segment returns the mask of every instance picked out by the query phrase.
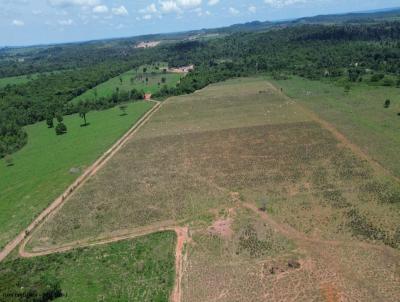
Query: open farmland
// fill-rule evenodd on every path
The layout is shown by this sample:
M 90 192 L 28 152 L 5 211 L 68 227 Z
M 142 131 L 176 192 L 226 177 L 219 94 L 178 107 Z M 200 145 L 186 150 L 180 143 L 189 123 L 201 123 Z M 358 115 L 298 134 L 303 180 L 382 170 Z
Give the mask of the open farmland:
M 155 66 L 151 65 L 145 65 L 122 74 L 103 83 L 75 98 L 72 102 L 87 101 L 91 101 L 105 97 L 110 97 L 115 93 L 127 93 L 133 89 L 153 94 L 158 91 L 159 91 L 162 86 L 166 85 L 169 87 L 175 87 L 182 75 L 174 73 L 164 73 L 163 70 L 169 67 L 161 62 L 160 64 Z M 162 78 L 165 78 L 165 83 L 162 83 Z M 147 68 L 146 72 L 144 72 L 144 68 Z M 146 77 L 148 80 L 146 83 Z
M 353 84 L 349 93 L 345 93 L 343 87 L 327 82 L 313 81 L 297 77 L 286 80 L 274 81 L 275 84 L 283 88 L 285 93 L 289 96 L 300 101 L 326 120 L 332 124 L 352 141 L 362 148 L 367 154 L 386 168 L 399 178 L 400 176 L 400 155 L 398 151 L 400 150 L 400 117 L 396 114 L 400 112 L 400 105 L 399 88 L 373 86 L 362 83 Z M 390 99 L 391 103 L 390 108 L 384 108 L 384 103 L 386 99 Z
M 174 284 L 175 270 L 174 260 L 176 237 L 174 232 L 164 232 L 104 245 L 77 249 L 64 253 L 26 259 L 18 259 L 5 261 L 0 267 L 0 300 L 6 299 L 7 295 L 12 297 L 49 292 L 49 288 L 53 289 L 52 294 L 63 295 L 57 301 L 85 302 L 90 301 L 151 301 L 168 302 Z M 35 297 L 39 301 L 50 301 L 54 299 L 46 300 Z
M 32 251 L 44 251 L 76 241 L 162 222 L 173 224 L 188 224 L 192 234 L 192 242 L 188 244 L 187 262 L 184 267 L 183 290 L 184 301 L 248 301 L 248 295 L 252 294 L 252 301 L 288 299 L 317 300 L 333 297 L 367 301 L 371 297 L 368 288 L 375 285 L 374 299 L 392 301 L 400 294 L 398 284 L 400 276 L 396 265 L 399 259 L 400 230 L 398 226 L 400 215 L 399 184 L 371 166 L 369 161 L 354 153 L 350 147 L 294 100 L 289 100 L 265 80 L 257 78 L 232 80 L 206 88 L 193 94 L 169 99 L 147 124 L 94 176 L 83 186 L 33 234 L 27 248 Z M 357 259 L 357 267 L 348 264 Z M 268 214 L 257 210 L 257 206 L 264 209 Z
M 4 245 L 23 229 L 45 208 L 58 196 L 98 157 L 102 154 L 147 111 L 152 107 L 153 103 L 141 102 L 128 104 L 127 115 L 123 116 L 118 108 L 101 111 L 89 112 L 87 118 L 90 125 L 86 127 L 81 127 L 82 119 L 77 115 L 65 116 L 64 121 L 68 128 L 68 132 L 60 136 L 56 135 L 54 129 L 48 129 L 45 122 L 39 123 L 25 127 L 29 137 L 27 145 L 17 153 L 13 154 L 13 166 L 6 166 L 4 159 L 0 160 L 0 246 Z

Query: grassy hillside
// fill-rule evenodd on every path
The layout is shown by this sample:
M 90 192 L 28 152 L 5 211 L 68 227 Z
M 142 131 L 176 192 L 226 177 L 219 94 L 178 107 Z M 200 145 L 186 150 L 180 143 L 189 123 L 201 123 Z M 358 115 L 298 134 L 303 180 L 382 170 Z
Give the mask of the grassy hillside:
M 66 116 L 64 122 L 68 128 L 68 133 L 57 137 L 54 129 L 48 129 L 44 122 L 25 127 L 29 138 L 28 144 L 21 150 L 13 155 L 13 166 L 6 166 L 4 159 L 0 161 L 0 246 L 2 246 L 25 227 L 29 224 L 32 219 L 52 201 L 75 179 L 79 176 L 84 169 L 98 157 L 147 111 L 152 107 L 152 103 L 142 102 L 128 104 L 127 116 L 120 116 L 120 111 L 117 107 L 109 110 L 88 113 L 87 119 L 90 125 L 86 127 L 80 127 L 82 120 L 78 115 Z M 72 167 L 75 171 L 71 172 Z
M 8 85 L 17 85 L 26 83 L 38 77 L 38 74 L 33 74 L 33 75 L 26 76 L 28 75 L 10 77 L 0 78 L 0 89 L 1 89 Z
M 352 141 L 361 147 L 371 157 L 380 163 L 398 177 L 400 177 L 400 116 L 396 115 L 400 112 L 400 89 L 392 87 L 380 87 L 370 86 L 366 84 L 353 85 L 349 93 L 345 93 L 343 87 L 317 81 L 313 81 L 296 77 L 286 80 L 273 82 L 283 88 L 284 92 L 289 96 L 299 100 L 332 124 Z M 391 99 L 391 104 L 389 108 L 384 108 L 384 103 L 386 99 Z
M 148 93 L 155 93 L 164 85 L 171 87 L 175 87 L 182 75 L 174 73 L 163 73 L 163 69 L 168 67 L 166 64 L 160 64 L 158 69 L 151 65 L 141 66 L 140 68 L 131 70 L 107 81 L 88 91 L 74 99 L 72 102 L 89 101 L 104 97 L 110 97 L 117 92 L 128 92 L 134 89 Z M 165 78 L 165 83 L 162 83 L 162 78 Z M 147 68 L 146 72 L 143 71 L 143 68 Z M 148 78 L 148 82 L 146 82 L 146 78 Z
M 7 261 L 0 266 L 0 301 L 28 301 L 11 298 L 24 293 L 31 293 L 36 297 L 43 290 L 50 286 L 61 291 L 63 296 L 55 301 L 71 301 L 75 302 L 98 301 L 148 301 L 167 302 L 174 284 L 175 270 L 175 254 L 176 236 L 174 232 L 165 232 L 150 235 L 132 240 L 128 240 L 101 246 L 79 249 L 64 253 L 28 259 L 19 259 Z M 4 299 L 8 293 L 10 300 Z M 37 299 L 36 301 L 51 301 Z

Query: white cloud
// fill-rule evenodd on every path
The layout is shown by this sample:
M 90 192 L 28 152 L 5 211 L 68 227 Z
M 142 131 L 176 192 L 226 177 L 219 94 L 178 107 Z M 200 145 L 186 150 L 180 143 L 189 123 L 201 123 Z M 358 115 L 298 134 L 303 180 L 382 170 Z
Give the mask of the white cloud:
M 129 15 L 128 10 L 123 6 L 119 6 L 121 7 L 112 8 L 112 12 L 114 15 L 121 16 L 125 16 Z
M 239 10 L 235 9 L 237 8 L 230 7 L 229 9 L 229 13 L 232 15 L 238 15 L 240 13 Z
M 248 11 L 251 13 L 256 13 L 257 9 L 254 5 L 250 5 L 248 8 Z
M 107 13 L 109 10 L 107 6 L 105 5 L 97 5 L 99 6 L 95 6 L 93 9 L 93 12 L 96 13 Z
M 176 2 L 175 1 L 171 1 L 167 0 L 169 1 L 160 1 L 161 9 L 162 12 L 167 13 L 173 13 L 171 12 L 181 13 L 182 11 L 178 6 Z
M 145 14 L 150 14 L 157 13 L 158 10 L 157 9 L 156 5 L 153 3 L 149 5 L 145 8 L 139 10 L 140 13 Z
M 177 0 L 177 5 L 181 8 L 192 8 L 200 6 L 202 2 L 202 0 Z
M 13 20 L 12 23 L 15 27 L 16 26 L 20 27 L 25 25 L 24 21 L 18 20 Z
M 266 4 L 275 8 L 281 8 L 287 6 L 288 6 L 299 3 L 305 3 L 308 1 L 306 0 L 264 0 L 264 1 Z
M 209 6 L 213 6 L 219 3 L 221 1 L 217 0 L 209 0 L 208 3 Z
M 68 19 L 64 20 L 59 20 L 58 23 L 59 25 L 66 26 L 72 25 L 74 23 L 72 19 Z
M 159 3 L 161 12 L 166 13 L 171 13 L 176 12 L 174 13 L 180 14 L 184 12 L 185 10 L 198 8 L 202 3 L 202 0 L 160 0 Z
M 48 0 L 48 2 L 51 6 L 58 7 L 78 6 L 88 6 L 92 7 L 100 4 L 100 0 Z
M 152 19 L 152 15 L 151 14 L 147 14 L 143 16 L 142 19 L 145 20 L 151 20 Z

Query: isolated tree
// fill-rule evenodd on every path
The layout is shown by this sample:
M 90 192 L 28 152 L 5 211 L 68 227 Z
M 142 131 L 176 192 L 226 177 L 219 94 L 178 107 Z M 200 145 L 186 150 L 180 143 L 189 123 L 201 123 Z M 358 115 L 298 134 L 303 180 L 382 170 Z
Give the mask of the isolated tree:
M 349 93 L 351 89 L 351 86 L 348 84 L 346 84 L 344 88 L 345 93 Z
M 123 78 L 121 77 L 119 77 L 120 82 L 121 86 L 123 82 Z
M 131 85 L 135 84 L 134 83 L 134 78 L 132 76 L 130 79 Z
M 4 159 L 6 166 L 12 166 L 14 165 L 13 158 L 12 159 L 11 155 L 7 154 L 8 155 L 5 155 Z
M 66 133 L 67 132 L 67 128 L 65 124 L 63 122 L 59 122 L 56 127 L 55 130 L 57 135 L 61 135 Z
M 148 84 L 149 80 L 149 78 L 147 76 L 145 80 L 146 82 L 146 86 Z
M 46 123 L 48 127 L 49 128 L 53 128 L 54 126 L 54 117 L 52 115 L 48 115 L 46 119 Z
M 147 67 L 143 67 L 143 73 L 146 73 L 147 71 Z
M 127 105 L 123 104 L 124 105 L 120 105 L 119 107 L 121 111 L 121 116 L 123 116 L 127 115 L 126 109 L 127 111 Z
M 384 108 L 389 108 L 391 103 L 392 102 L 388 99 L 387 99 L 384 104 Z
M 165 67 L 163 70 L 164 75 L 165 74 L 167 73 L 167 69 Z
M 97 100 L 98 94 L 98 92 L 96 88 L 92 91 L 94 91 L 95 100 Z
M 81 126 L 85 126 L 89 125 L 87 123 L 86 116 L 89 111 L 88 107 L 85 105 L 81 105 L 79 109 L 79 116 L 84 119 L 84 124 Z
M 163 84 L 166 83 L 166 79 L 167 78 L 163 77 L 162 76 L 161 81 Z

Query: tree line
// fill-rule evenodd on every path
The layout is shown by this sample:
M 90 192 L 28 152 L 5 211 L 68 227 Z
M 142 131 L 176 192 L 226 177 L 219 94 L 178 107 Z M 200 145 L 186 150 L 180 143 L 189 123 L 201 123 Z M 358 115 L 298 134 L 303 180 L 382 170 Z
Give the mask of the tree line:
M 71 103 L 72 99 L 97 85 L 130 69 L 157 62 L 166 62 L 171 66 L 196 65 L 195 70 L 182 79 L 177 87 L 162 86 L 160 90 L 154 97 L 163 97 L 193 92 L 209 84 L 233 77 L 246 76 L 260 73 L 281 74 L 293 74 L 312 79 L 326 78 L 335 81 L 344 80 L 350 83 L 365 80 L 368 74 L 368 80 L 375 83 L 390 86 L 400 85 L 400 22 L 383 22 L 378 24 L 332 25 L 302 25 L 260 32 L 240 32 L 216 39 L 171 43 L 144 50 L 132 50 L 132 46 L 125 41 L 106 47 L 107 51 L 101 50 L 102 42 L 82 45 L 70 45 L 59 48 L 55 47 L 43 49 L 33 55 L 38 57 L 37 61 L 44 64 L 37 70 L 34 63 L 32 70 L 37 71 L 41 68 L 55 70 L 61 67 L 54 62 L 61 62 L 72 69 L 50 74 L 42 75 L 24 84 L 8 86 L 0 90 L 0 157 L 18 150 L 26 143 L 26 135 L 21 127 L 46 119 L 50 113 L 70 114 L 79 112 L 79 107 Z M 109 98 L 101 98 L 90 103 L 90 110 L 97 110 L 111 107 L 130 99 L 139 99 L 143 92 L 133 91 L 129 93 L 116 93 Z M 29 63 L 24 62 L 19 68 L 9 62 L 2 74 L 17 74 L 28 67 Z M 94 54 L 99 54 L 98 58 L 93 59 Z

